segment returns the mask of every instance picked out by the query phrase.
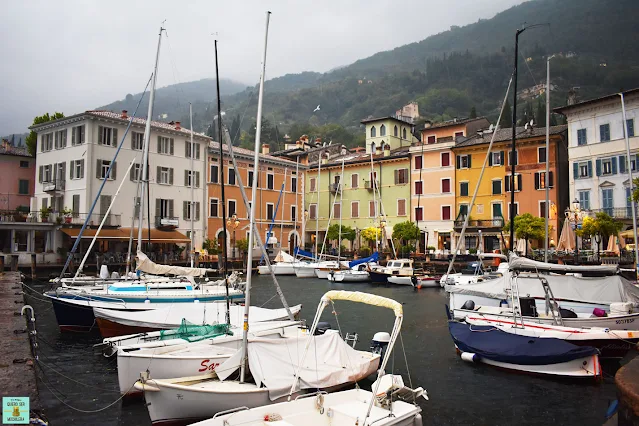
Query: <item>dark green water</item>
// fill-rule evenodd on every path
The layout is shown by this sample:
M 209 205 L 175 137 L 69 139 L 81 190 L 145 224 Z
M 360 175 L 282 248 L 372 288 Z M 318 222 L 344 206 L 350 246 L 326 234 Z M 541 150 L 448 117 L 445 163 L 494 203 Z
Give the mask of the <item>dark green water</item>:
M 289 304 L 303 303 L 302 315 L 310 324 L 322 294 L 331 289 L 346 289 L 373 293 L 400 301 L 404 306 L 405 319 L 402 329 L 402 339 L 413 385 L 425 387 L 431 400 L 422 402 L 424 424 L 443 425 L 602 425 L 608 404 L 616 398 L 613 377 L 617 364 L 603 366 L 608 375 L 601 384 L 551 379 L 505 372 L 483 365 L 472 365 L 459 360 L 448 332 L 445 313 L 446 295 L 442 288 L 415 291 L 410 287 L 363 284 L 331 284 L 327 280 L 278 277 Z M 118 402 L 105 410 L 93 413 L 78 412 L 59 401 L 47 385 L 67 404 L 85 411 L 100 410 L 118 398 L 116 362 L 93 352 L 90 345 L 100 341 L 100 337 L 59 333 L 50 303 L 29 298 L 36 311 L 43 379 L 39 385 L 41 399 L 52 425 L 146 425 L 151 423 L 143 402 L 124 404 Z M 394 318 L 391 310 L 340 301 L 336 306 L 339 323 L 343 332 L 358 332 L 359 338 L 358 349 L 368 349 L 370 340 L 376 331 L 391 331 Z M 255 277 L 251 304 L 258 306 L 281 307 L 270 278 Z M 391 367 L 409 382 L 400 341 L 398 342 Z M 336 321 L 327 308 L 322 318 L 337 328 Z M 32 283 L 40 291 L 45 286 Z

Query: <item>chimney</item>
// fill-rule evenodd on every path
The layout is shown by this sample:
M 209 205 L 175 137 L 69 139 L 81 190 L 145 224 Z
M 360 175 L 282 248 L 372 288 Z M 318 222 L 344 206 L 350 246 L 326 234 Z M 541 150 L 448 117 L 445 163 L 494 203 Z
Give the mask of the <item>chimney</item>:
M 390 156 L 390 146 L 389 144 L 385 144 L 384 146 L 383 153 L 384 157 L 386 157 Z
M 425 130 L 426 128 L 430 128 L 432 126 L 432 122 L 430 121 L 426 121 L 425 120 L 424 125 Z
M 121 113 L 121 118 L 124 119 L 128 119 L 128 111 L 126 110 L 122 110 Z
M 270 148 L 269 144 L 262 144 L 262 154 L 264 155 L 268 155 L 270 152 Z
M 303 142 L 299 140 L 297 140 L 296 143 L 296 147 L 301 148 L 303 148 Z
M 181 130 L 181 123 L 180 121 L 176 121 L 175 124 L 175 130 Z

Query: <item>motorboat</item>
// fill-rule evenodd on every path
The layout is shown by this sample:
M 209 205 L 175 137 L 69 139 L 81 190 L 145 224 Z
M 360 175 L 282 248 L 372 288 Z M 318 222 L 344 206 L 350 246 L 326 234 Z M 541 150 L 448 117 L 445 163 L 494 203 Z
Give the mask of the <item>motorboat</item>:
M 507 273 L 509 269 L 508 259 L 504 254 L 488 253 L 482 253 L 478 255 L 478 261 L 470 262 L 462 272 L 445 274 L 440 278 L 440 285 L 462 285 L 478 283 L 500 277 Z M 496 268 L 487 267 L 483 261 L 491 259 L 497 264 Z
M 319 276 L 315 271 L 319 269 L 324 270 L 335 270 L 340 268 L 341 264 L 337 261 L 322 261 L 318 262 L 300 262 L 294 266 L 295 274 L 298 278 L 314 278 Z
M 416 288 L 435 287 L 440 287 L 439 282 L 439 278 L 426 275 L 414 275 L 410 276 L 389 276 L 387 280 L 390 284 L 405 285 L 412 286 Z
M 369 272 L 367 271 L 365 266 L 361 266 L 360 269 L 351 269 L 347 270 L 331 271 L 327 277 L 328 281 L 335 282 L 369 282 L 370 280 Z
M 413 259 L 398 259 L 394 260 L 390 260 L 385 267 L 374 270 L 370 269 L 369 274 L 372 282 L 377 283 L 387 283 L 388 276 L 410 276 L 414 274 L 413 263 Z

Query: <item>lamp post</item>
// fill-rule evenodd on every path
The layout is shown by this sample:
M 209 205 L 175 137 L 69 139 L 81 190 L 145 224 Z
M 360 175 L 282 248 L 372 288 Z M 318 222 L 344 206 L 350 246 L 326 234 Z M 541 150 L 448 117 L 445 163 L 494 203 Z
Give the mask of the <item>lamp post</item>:
M 383 217 L 380 222 L 380 251 L 384 250 L 383 249 L 384 243 L 384 233 L 386 225 L 387 224 L 385 219 Z
M 227 221 L 227 227 L 233 230 L 232 238 L 233 254 L 233 258 L 236 258 L 237 254 L 236 253 L 236 230 L 240 224 L 240 222 L 236 214 L 233 214 Z
M 579 260 L 578 237 L 577 232 L 579 223 L 581 222 L 583 216 L 583 212 L 580 208 L 580 204 L 578 199 L 575 199 L 572 203 L 572 209 L 566 209 L 565 214 L 567 220 L 574 224 L 575 234 L 575 250 L 574 261 L 575 265 L 579 265 Z
M 309 212 L 306 208 L 303 213 L 303 228 L 302 241 L 302 245 L 306 250 L 306 224 L 309 218 Z

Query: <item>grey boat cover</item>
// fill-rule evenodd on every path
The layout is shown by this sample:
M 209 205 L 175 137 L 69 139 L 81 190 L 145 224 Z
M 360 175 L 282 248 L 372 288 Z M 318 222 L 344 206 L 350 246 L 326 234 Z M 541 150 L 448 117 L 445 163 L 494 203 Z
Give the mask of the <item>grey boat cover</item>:
M 541 276 L 546 278 L 555 297 L 558 301 L 565 300 L 588 303 L 605 304 L 624 302 L 632 302 L 635 307 L 639 306 L 639 289 L 619 275 L 600 277 L 581 277 L 570 275 L 556 275 L 550 274 Z M 496 299 L 507 299 L 506 289 L 510 289 L 511 274 L 506 274 L 501 277 L 475 284 L 457 285 L 445 285 L 446 292 Z M 520 274 L 516 279 L 521 297 L 546 298 L 540 279 L 534 274 Z
M 517 270 L 522 271 L 540 271 L 551 272 L 574 273 L 588 273 L 588 272 L 601 274 L 614 275 L 618 273 L 618 266 L 614 265 L 590 265 L 586 266 L 576 265 L 561 265 L 542 262 L 514 255 L 511 255 L 509 263 L 509 269 L 513 271 Z

